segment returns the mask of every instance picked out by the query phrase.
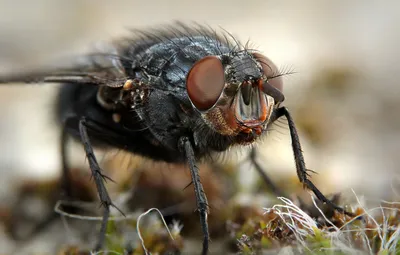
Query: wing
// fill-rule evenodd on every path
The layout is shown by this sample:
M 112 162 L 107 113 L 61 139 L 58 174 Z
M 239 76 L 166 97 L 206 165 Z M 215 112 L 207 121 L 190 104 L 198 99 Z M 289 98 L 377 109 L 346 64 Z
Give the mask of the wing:
M 0 84 L 15 83 L 63 83 L 86 84 L 102 85 L 112 87 L 121 87 L 127 79 L 127 75 L 123 66 L 123 57 L 119 55 L 117 47 L 110 44 L 100 43 L 102 44 L 97 44 L 93 52 L 83 56 L 70 58 L 72 59 L 63 60 L 49 67 L 36 70 L 23 71 L 0 75 Z

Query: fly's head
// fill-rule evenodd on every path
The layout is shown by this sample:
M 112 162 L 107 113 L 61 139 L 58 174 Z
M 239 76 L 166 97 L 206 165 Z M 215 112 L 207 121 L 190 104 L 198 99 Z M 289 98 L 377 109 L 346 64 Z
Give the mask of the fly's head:
M 282 93 L 282 77 L 279 75 L 277 67 L 266 57 L 258 53 L 245 51 L 236 52 L 225 55 L 213 56 L 207 56 L 196 62 L 188 73 L 186 80 L 186 86 L 188 95 L 193 107 L 200 112 L 203 119 L 207 124 L 211 128 L 222 135 L 233 136 L 236 143 L 243 144 L 251 143 L 265 131 L 274 109 L 285 99 Z

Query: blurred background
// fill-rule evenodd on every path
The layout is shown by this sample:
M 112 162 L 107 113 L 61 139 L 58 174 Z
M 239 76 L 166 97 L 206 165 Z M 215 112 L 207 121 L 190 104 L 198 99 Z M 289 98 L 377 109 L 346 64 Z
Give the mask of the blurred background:
M 400 3 L 393 1 L 319 1 L 315 0 L 299 1 L 240 1 L 236 0 L 212 1 L 207 0 L 199 1 L 104 1 L 52 1 L 48 0 L 24 1 L 14 1 L 0 0 L 0 74 L 24 68 L 32 68 L 48 64 L 61 57 L 84 52 L 97 41 L 106 41 L 128 33 L 129 28 L 161 27 L 176 20 L 210 25 L 218 30 L 222 27 L 244 42 L 250 40 L 254 46 L 275 62 L 284 71 L 296 71 L 293 75 L 286 76 L 284 90 L 286 98 L 285 104 L 290 109 L 299 129 L 307 167 L 317 172 L 312 178 L 324 193 L 350 193 L 352 188 L 359 197 L 365 196 L 371 200 L 399 198 L 400 190 L 399 155 L 400 145 L 400 68 L 398 61 L 400 54 Z M 58 85 L 0 86 L 0 198 L 5 204 L 11 203 L 16 184 L 24 180 L 38 180 L 55 178 L 60 175 L 59 130 L 54 121 L 53 106 Z M 288 129 L 282 125 L 259 145 L 260 149 L 259 160 L 273 177 L 296 178 Z M 245 164 L 241 164 L 237 169 L 244 193 L 250 190 L 259 176 Z M 76 164 L 85 165 L 85 160 L 80 146 L 75 147 L 72 158 Z

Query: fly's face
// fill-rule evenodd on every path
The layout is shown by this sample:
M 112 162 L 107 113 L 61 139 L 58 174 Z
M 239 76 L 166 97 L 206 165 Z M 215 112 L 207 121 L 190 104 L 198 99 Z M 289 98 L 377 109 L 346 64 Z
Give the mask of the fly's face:
M 227 55 L 217 56 L 208 56 L 196 62 L 188 73 L 186 81 L 186 85 L 189 98 L 194 108 L 198 110 L 208 125 L 217 132 L 223 135 L 234 136 L 240 137 L 238 143 L 250 143 L 263 133 L 267 126 L 269 120 L 273 111 L 284 99 L 282 93 L 282 79 L 275 65 L 266 57 L 258 53 L 253 53 L 246 51 L 241 51 Z

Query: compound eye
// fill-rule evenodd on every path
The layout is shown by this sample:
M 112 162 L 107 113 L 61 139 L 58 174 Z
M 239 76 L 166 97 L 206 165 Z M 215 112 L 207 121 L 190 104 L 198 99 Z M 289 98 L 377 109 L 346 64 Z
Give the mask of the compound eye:
M 268 58 L 265 56 L 259 53 L 253 53 L 253 55 L 256 59 L 261 65 L 264 73 L 266 77 L 273 77 L 279 74 L 279 71 L 275 64 Z M 279 76 L 274 78 L 268 79 L 268 83 L 280 91 L 283 92 L 283 81 L 281 76 Z
M 224 88 L 225 82 L 224 68 L 219 58 L 212 56 L 207 56 L 196 62 L 189 72 L 187 76 L 186 83 L 187 91 L 190 99 L 193 104 L 198 110 L 203 111 L 209 110 L 217 101 L 221 94 Z

